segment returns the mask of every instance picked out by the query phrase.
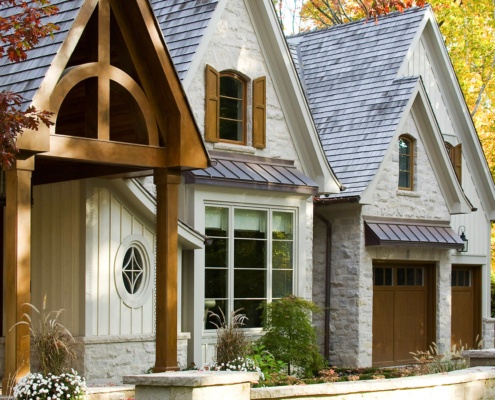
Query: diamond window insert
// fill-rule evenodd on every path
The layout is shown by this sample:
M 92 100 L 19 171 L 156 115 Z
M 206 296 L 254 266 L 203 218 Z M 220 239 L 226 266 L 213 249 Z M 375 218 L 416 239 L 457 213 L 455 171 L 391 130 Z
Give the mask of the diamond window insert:
M 144 236 L 136 234 L 132 234 L 124 238 L 116 254 L 114 272 L 115 270 L 115 283 L 117 291 L 122 301 L 129 307 L 134 308 L 143 306 L 151 297 L 154 279 L 154 263 L 152 246 Z
M 122 268 L 122 272 L 124 283 L 126 289 L 129 294 L 133 294 L 137 293 L 142 285 L 144 269 L 143 258 L 138 247 L 132 245 L 127 251 L 124 257 L 124 264 Z

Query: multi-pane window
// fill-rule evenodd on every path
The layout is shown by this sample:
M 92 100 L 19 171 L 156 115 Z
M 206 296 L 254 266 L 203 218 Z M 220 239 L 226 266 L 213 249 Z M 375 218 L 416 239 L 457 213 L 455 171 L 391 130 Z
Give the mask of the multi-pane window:
M 424 267 L 401 267 L 397 268 L 389 267 L 375 267 L 373 270 L 373 282 L 374 286 L 424 286 Z
M 452 271 L 451 284 L 452 287 L 470 287 L 471 285 L 471 271 L 468 269 L 463 270 L 461 269 L 453 269 Z
M 246 327 L 261 327 L 261 305 L 293 293 L 294 243 L 294 212 L 269 209 L 250 209 L 231 207 L 220 207 L 208 206 L 206 210 L 205 233 L 211 240 L 211 244 L 206 246 L 205 253 L 205 307 L 207 314 L 205 328 L 215 329 L 207 312 L 212 311 L 219 315 L 220 309 L 228 318 L 233 310 L 243 309 L 239 312 L 247 315 L 248 319 Z
M 244 143 L 245 112 L 245 82 L 235 75 L 230 74 L 220 76 L 220 104 L 219 127 L 219 136 L 221 140 L 225 140 Z
M 400 137 L 399 140 L 399 188 L 402 189 L 413 190 L 413 141 L 406 137 Z

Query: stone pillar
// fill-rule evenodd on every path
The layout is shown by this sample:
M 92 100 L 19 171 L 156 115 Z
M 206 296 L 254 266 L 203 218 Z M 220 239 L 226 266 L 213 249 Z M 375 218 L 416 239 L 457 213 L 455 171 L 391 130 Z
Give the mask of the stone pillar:
M 161 399 L 168 400 L 194 400 L 198 399 L 205 400 L 250 400 L 250 382 L 258 382 L 258 374 L 254 372 L 207 371 L 185 371 L 177 372 L 139 375 L 133 376 L 127 376 L 123 378 L 124 384 L 131 384 L 135 385 L 135 400 L 143 400 Z
M 178 259 L 177 255 L 178 249 L 178 190 L 181 179 L 180 171 L 174 171 L 163 169 L 155 169 L 154 174 L 154 182 L 156 186 L 157 200 L 156 225 L 156 359 L 154 372 L 161 372 L 178 370 L 177 357 L 177 345 L 178 331 L 177 327 L 178 311 L 178 275 Z
M 30 334 L 28 325 L 15 325 L 21 318 L 24 313 L 30 310 L 22 304 L 30 303 L 31 243 L 31 178 L 34 167 L 34 156 L 26 160 L 17 160 L 15 165 L 5 172 L 6 176 L 6 198 L 4 236 L 4 300 L 5 362 L 4 377 L 2 381 L 2 394 L 9 394 L 12 385 L 30 371 Z

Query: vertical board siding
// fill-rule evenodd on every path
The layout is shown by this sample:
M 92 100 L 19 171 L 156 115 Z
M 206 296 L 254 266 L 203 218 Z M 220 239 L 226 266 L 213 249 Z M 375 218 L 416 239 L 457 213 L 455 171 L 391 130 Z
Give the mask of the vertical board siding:
M 408 64 L 407 73 L 410 76 L 421 76 L 439 125 L 443 134 L 451 134 L 455 133 L 442 93 L 431 62 L 430 62 L 427 50 L 423 41 L 424 40 L 420 40 Z
M 103 187 L 93 188 L 98 194 L 98 211 L 97 228 L 99 239 L 93 252 L 98 254 L 98 282 L 94 282 L 97 286 L 98 317 L 97 321 L 98 325 L 96 336 L 111 335 L 148 334 L 153 332 L 154 323 L 153 318 L 153 293 L 143 306 L 135 308 L 128 307 L 121 299 L 116 288 L 116 279 L 121 278 L 115 275 L 115 262 L 117 253 L 123 240 L 132 233 L 144 236 L 154 248 L 154 233 L 152 227 L 147 225 L 132 208 L 127 206 L 124 201 L 108 189 Z
M 452 215 L 452 226 L 457 232 L 458 226 L 465 226 L 466 230 L 466 235 L 469 241 L 469 247 L 467 255 L 481 255 L 485 256 L 489 247 L 487 242 L 490 238 L 485 229 L 489 223 L 486 218 L 486 214 L 482 208 L 480 199 L 467 164 L 463 158 L 462 169 L 462 187 L 467 197 L 473 205 L 479 211 L 466 215 Z M 455 129 L 448 110 L 446 106 L 446 102 L 442 94 L 440 85 L 428 55 L 428 48 L 422 39 L 415 50 L 409 62 L 407 69 L 407 74 L 412 75 L 421 75 L 431 103 L 441 130 L 442 134 L 458 135 Z
M 80 279 L 84 264 L 83 252 L 81 252 L 81 215 L 80 211 L 81 201 L 81 194 L 79 182 L 67 182 L 33 187 L 33 196 L 32 263 L 32 303 L 41 310 L 45 293 L 47 298 L 46 311 L 65 309 L 59 320 L 75 335 L 81 335 L 84 331 L 84 315 L 80 313 L 81 307 L 84 302 L 84 281 Z

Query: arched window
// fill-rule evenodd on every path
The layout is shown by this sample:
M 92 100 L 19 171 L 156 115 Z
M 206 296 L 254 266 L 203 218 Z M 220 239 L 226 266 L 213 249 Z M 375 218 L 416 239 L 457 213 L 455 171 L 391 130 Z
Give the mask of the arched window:
M 399 140 L 399 189 L 413 190 L 413 179 L 414 153 L 413 148 L 414 142 L 409 138 L 405 136 L 401 136 Z
M 222 73 L 220 77 L 220 102 L 219 125 L 219 139 L 229 141 L 245 144 L 246 139 L 245 136 L 246 104 L 246 85 L 245 81 L 235 74 L 229 73 Z

